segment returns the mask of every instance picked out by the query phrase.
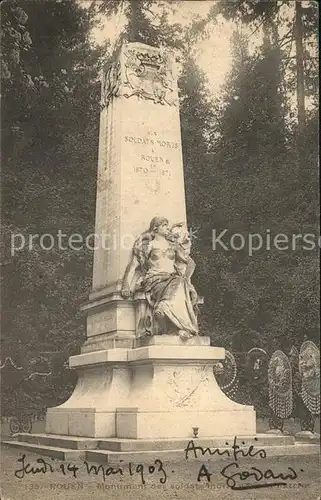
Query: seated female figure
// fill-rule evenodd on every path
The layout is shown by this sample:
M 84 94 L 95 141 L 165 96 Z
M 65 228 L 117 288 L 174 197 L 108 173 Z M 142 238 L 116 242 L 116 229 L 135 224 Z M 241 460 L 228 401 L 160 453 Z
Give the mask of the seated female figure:
M 135 285 L 135 291 L 142 290 L 145 294 L 147 303 L 139 322 L 138 336 L 162 334 L 177 334 L 182 338 L 189 338 L 198 334 L 198 327 L 196 313 L 198 295 L 190 281 L 195 265 L 189 254 L 190 247 L 189 240 L 181 241 L 179 235 L 174 233 L 174 227 L 170 231 L 168 220 L 162 217 L 154 217 L 150 224 L 149 230 L 143 233 L 134 243 L 132 260 L 127 267 L 123 282 L 122 295 L 125 299 L 132 293 L 131 283 L 136 272 L 140 273 Z

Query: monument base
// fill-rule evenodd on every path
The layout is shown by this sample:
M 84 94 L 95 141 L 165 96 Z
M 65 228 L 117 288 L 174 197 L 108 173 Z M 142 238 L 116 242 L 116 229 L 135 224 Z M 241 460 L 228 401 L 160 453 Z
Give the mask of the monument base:
M 70 398 L 60 406 L 48 409 L 46 415 L 46 433 L 53 434 L 62 434 L 70 436 L 94 437 L 107 437 L 116 435 L 115 422 L 115 411 L 116 407 L 125 403 L 128 396 L 130 384 L 130 374 L 127 364 L 127 349 L 118 348 L 87 353 L 70 357 L 69 362 L 70 368 L 78 371 L 78 380 L 74 391 Z
M 253 407 L 239 404 L 232 401 L 220 390 L 213 373 L 214 360 L 224 359 L 225 353 L 223 348 L 211 347 L 209 337 L 197 337 L 187 340 L 181 340 L 178 336 L 164 335 L 161 339 L 157 337 L 147 338 L 138 342 L 139 347 L 132 349 L 117 348 L 82 354 L 70 358 L 70 367 L 78 371 L 79 377 L 75 390 L 70 399 L 60 406 L 48 409 L 46 419 L 46 433 L 95 438 L 111 437 L 141 439 L 189 438 L 193 435 L 193 428 L 198 428 L 199 437 L 230 435 L 254 435 L 256 431 L 256 421 Z
M 46 419 L 46 434 L 18 434 L 13 441 L 4 442 L 20 450 L 32 452 L 66 461 L 82 459 L 93 462 L 115 464 L 136 461 L 149 463 L 157 457 L 169 461 L 186 459 L 186 449 L 194 445 L 212 450 L 209 454 L 213 460 L 233 455 L 232 447 L 235 442 L 247 454 L 250 445 L 255 453 L 263 447 L 268 457 L 278 456 L 319 455 L 319 445 L 312 442 L 306 443 L 296 442 L 293 436 L 262 434 L 256 434 L 255 412 L 252 407 L 238 404 L 228 399 L 218 386 L 213 373 L 213 361 L 224 357 L 224 349 L 209 346 L 209 339 L 205 337 L 196 337 L 187 341 L 171 336 L 144 338 L 138 341 L 135 349 L 112 349 L 82 354 L 70 358 L 70 366 L 79 372 L 79 381 L 71 398 L 59 407 L 48 409 Z M 194 458 L 191 450 L 188 458 Z
M 236 436 L 255 435 L 256 430 L 255 413 L 253 409 L 241 410 L 232 409 L 208 411 L 204 410 L 158 411 L 148 411 L 137 408 L 118 408 L 116 412 L 116 430 L 117 437 L 136 439 L 146 439 L 185 438 L 193 436 L 193 428 L 198 429 L 198 435 L 203 438 L 204 437 Z

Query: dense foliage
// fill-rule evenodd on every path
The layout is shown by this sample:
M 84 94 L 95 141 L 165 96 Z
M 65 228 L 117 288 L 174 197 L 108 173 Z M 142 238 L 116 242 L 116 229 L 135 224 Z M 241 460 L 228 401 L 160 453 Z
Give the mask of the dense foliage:
M 59 250 L 56 244 L 52 251 L 42 250 L 36 237 L 30 250 L 27 245 L 13 256 L 10 250 L 12 234 L 20 233 L 28 239 L 28 235 L 57 234 L 59 229 L 67 235 L 77 232 L 88 234 L 93 232 L 94 221 L 96 173 L 98 140 L 100 87 L 98 73 L 101 50 L 92 46 L 89 35 L 93 22 L 91 13 L 79 7 L 77 3 L 69 0 L 58 2 L 39 2 L 8 2 L 1 5 L 4 44 L 3 57 L 9 71 L 2 75 L 2 348 L 3 360 L 8 354 L 28 371 L 29 361 L 40 352 L 47 352 L 50 359 L 55 352 L 60 351 L 60 368 L 69 355 L 75 353 L 85 337 L 84 320 L 79 311 L 79 304 L 86 300 L 91 282 L 91 252 L 85 248 L 77 252 L 70 250 Z M 28 34 L 28 44 L 21 45 L 18 28 Z M 23 21 L 23 27 L 16 26 L 16 12 Z M 49 378 L 46 383 L 54 385 L 54 378 Z

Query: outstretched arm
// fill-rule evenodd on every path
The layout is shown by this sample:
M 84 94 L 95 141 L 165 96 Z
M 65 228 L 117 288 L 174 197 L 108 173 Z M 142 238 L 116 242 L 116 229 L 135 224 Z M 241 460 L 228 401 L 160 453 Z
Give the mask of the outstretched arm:
M 123 298 L 127 298 L 130 296 L 132 289 L 131 291 L 130 284 L 131 284 L 134 277 L 136 271 L 139 265 L 139 263 L 135 255 L 134 254 L 131 260 L 127 266 L 124 274 L 121 291 L 121 294 Z
M 185 273 L 185 277 L 190 281 L 191 278 L 194 272 L 196 265 L 193 259 L 189 256 L 188 256 L 186 269 Z
M 189 282 L 194 272 L 196 265 L 194 261 L 190 256 L 188 250 L 186 250 L 180 245 L 178 245 L 176 251 L 176 264 L 178 269 L 180 269 L 182 274 L 186 277 Z

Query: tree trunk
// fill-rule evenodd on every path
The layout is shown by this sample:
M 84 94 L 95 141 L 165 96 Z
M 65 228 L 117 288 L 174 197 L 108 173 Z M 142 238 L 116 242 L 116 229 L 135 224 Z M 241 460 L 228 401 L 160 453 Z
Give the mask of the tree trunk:
M 301 1 L 295 1 L 295 23 L 296 45 L 296 65 L 297 87 L 297 97 L 298 119 L 298 127 L 300 138 L 304 129 L 305 121 L 305 96 L 304 73 L 304 64 L 303 41 L 302 12 L 302 6 Z
M 138 18 L 139 10 L 140 6 L 138 4 L 140 3 L 136 0 L 130 0 L 130 16 L 128 28 L 128 41 L 131 42 L 136 42 L 140 41 L 139 37 L 138 28 L 139 22 Z

